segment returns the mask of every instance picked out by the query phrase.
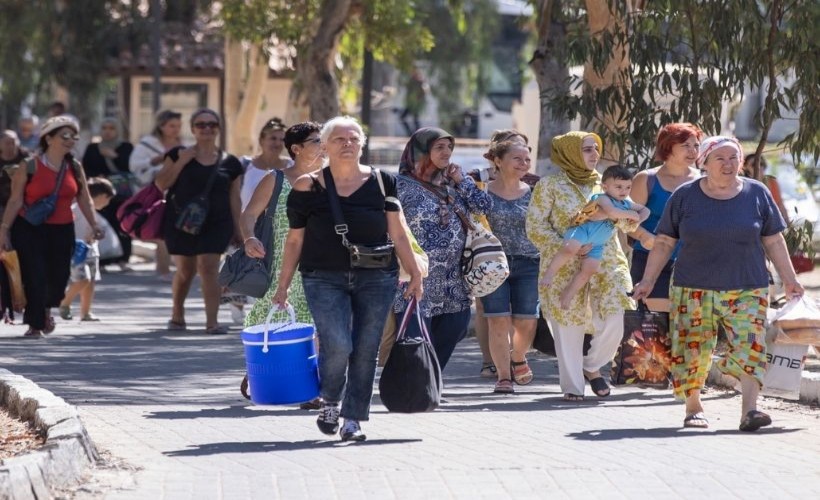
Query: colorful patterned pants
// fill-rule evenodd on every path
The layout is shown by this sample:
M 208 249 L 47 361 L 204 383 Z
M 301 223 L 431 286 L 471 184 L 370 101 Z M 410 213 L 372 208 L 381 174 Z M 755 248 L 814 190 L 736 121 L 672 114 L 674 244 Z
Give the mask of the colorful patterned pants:
M 683 400 L 694 391 L 699 391 L 705 384 L 712 360 L 712 355 L 716 345 L 718 325 L 722 325 L 728 340 L 729 346 L 727 354 L 716 363 L 721 372 L 739 379 L 744 373 L 754 377 L 761 384 L 766 368 L 765 323 L 768 304 L 767 288 L 744 290 L 714 291 L 672 286 L 670 290 L 671 308 L 670 317 L 673 388 L 675 397 Z

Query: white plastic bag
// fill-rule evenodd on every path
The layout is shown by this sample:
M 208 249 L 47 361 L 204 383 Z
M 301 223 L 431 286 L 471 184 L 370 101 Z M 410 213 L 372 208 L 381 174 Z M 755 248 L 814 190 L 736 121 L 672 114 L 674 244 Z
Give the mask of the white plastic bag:
M 768 367 L 763 382 L 762 394 L 789 399 L 799 399 L 800 388 L 805 359 L 809 347 L 805 345 L 787 345 L 777 343 L 767 346 L 767 355 Z
M 772 328 L 767 336 L 767 341 L 771 343 L 804 345 L 804 346 L 820 344 L 820 308 L 815 301 L 805 296 L 804 297 L 792 299 L 776 312 L 771 322 Z

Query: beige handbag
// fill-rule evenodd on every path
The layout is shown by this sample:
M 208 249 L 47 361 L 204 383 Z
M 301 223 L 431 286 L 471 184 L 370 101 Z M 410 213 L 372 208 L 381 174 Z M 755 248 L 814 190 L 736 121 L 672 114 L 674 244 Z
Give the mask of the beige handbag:
M 11 296 L 12 308 L 14 312 L 22 313 L 26 305 L 26 301 L 21 274 L 18 256 L 15 250 L 0 252 L 0 258 L 6 270 L 11 290 Z

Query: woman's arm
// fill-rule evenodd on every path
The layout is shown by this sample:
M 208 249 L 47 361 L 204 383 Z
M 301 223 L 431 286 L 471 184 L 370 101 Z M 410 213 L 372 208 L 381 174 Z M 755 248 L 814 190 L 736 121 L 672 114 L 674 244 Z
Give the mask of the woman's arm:
M 402 222 L 402 212 L 386 212 L 388 227 L 388 232 L 391 238 L 394 243 L 397 255 L 405 269 L 409 272 L 411 279 L 404 293 L 405 298 L 409 298 L 412 296 L 417 300 L 421 300 L 423 292 L 422 279 L 421 272 L 416 262 L 410 243 L 405 230 L 405 226 Z
M 492 207 L 492 200 L 488 193 L 478 188 L 474 180 L 468 176 L 464 176 L 461 172 L 461 167 L 454 165 L 454 171 L 448 175 L 456 182 L 456 189 L 460 197 L 464 202 L 469 212 L 478 215 L 486 214 Z
M 648 180 L 649 174 L 645 171 L 641 171 L 634 176 L 630 197 L 635 204 L 643 206 L 648 202 Z M 627 234 L 631 237 L 639 241 L 646 250 L 651 250 L 654 244 L 655 235 L 651 231 L 639 226 L 636 230 Z M 650 214 L 647 211 L 647 219 Z
M 762 237 L 762 242 L 766 255 L 773 264 L 777 273 L 784 285 L 784 290 L 788 298 L 803 296 L 804 291 L 802 285 L 797 281 L 795 272 L 792 266 L 785 240 L 781 232 L 772 235 Z
M 288 232 L 284 244 L 282 261 L 280 271 L 277 282 L 277 287 L 272 298 L 272 303 L 283 309 L 286 305 L 288 295 L 288 291 L 297 267 L 300 257 L 304 240 L 305 228 L 296 229 L 292 228 Z
M 259 216 L 263 213 L 274 191 L 276 180 L 276 175 L 266 175 L 257 186 L 245 209 L 241 213 L 239 226 L 246 254 L 251 257 L 256 258 L 263 258 L 265 254 L 264 244 L 256 238 L 254 232 L 255 226 Z
M 233 241 L 234 246 L 238 246 L 244 241 L 241 235 L 240 218 L 242 209 L 241 208 L 241 200 L 240 193 L 242 180 L 240 175 L 232 181 L 229 188 L 229 201 L 234 230 Z
M 648 297 L 654 287 L 655 283 L 663 268 L 667 263 L 675 248 L 678 240 L 669 236 L 660 234 L 656 236 L 654 247 L 649 254 L 644 274 L 640 282 L 636 284 L 633 290 L 633 299 L 638 300 Z
M 196 150 L 192 147 L 190 148 L 180 148 L 178 151 L 178 158 L 174 162 L 170 157 L 166 157 L 162 168 L 158 173 L 154 181 L 157 186 L 161 191 L 165 191 L 174 185 L 178 177 L 184 166 L 188 163 L 196 156 Z
M 23 205 L 25 188 L 28 180 L 26 163 L 25 161 L 20 163 L 17 167 L 13 167 L 9 173 L 11 177 L 11 190 L 10 197 L 6 205 L 0 225 L 0 251 L 12 249 L 10 242 L 9 233 L 11 227 L 18 213 Z

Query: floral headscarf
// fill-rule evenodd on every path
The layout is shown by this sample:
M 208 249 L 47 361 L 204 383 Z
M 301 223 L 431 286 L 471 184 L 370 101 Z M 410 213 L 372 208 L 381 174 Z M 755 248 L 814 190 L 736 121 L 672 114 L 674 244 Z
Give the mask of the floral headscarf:
M 743 153 L 742 148 L 738 140 L 733 137 L 725 136 L 714 136 L 706 139 L 701 142 L 696 162 L 698 167 L 702 168 L 709 154 L 717 149 L 725 146 L 729 146 L 735 149 L 738 155 L 740 164 L 743 165 Z
M 454 137 L 443 129 L 432 127 L 424 127 L 419 129 L 412 135 L 407 143 L 400 159 L 399 174 L 408 174 L 414 172 L 416 163 L 420 160 L 422 156 L 429 155 L 432 144 L 436 141 L 443 138 L 448 138 L 454 144 Z
M 564 170 L 572 182 L 582 185 L 587 185 L 596 184 L 600 179 L 600 175 L 597 171 L 588 169 L 585 164 L 581 150 L 583 140 L 587 137 L 593 137 L 598 145 L 600 151 L 602 151 L 602 140 L 597 134 L 589 132 L 574 131 L 553 138 L 552 145 L 551 161 Z

